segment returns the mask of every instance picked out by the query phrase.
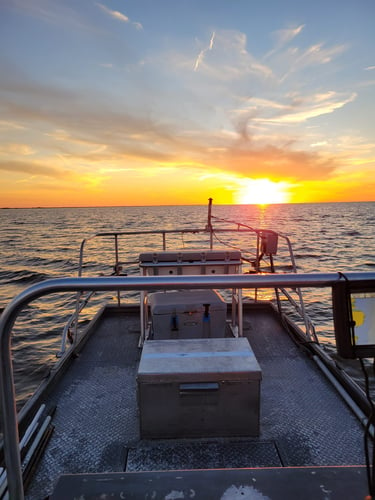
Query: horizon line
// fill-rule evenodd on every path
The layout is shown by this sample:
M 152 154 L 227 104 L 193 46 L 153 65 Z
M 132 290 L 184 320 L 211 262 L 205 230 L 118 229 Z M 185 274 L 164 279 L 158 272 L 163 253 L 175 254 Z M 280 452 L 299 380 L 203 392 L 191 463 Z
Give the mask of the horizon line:
M 39 209 L 74 208 L 114 208 L 147 207 L 159 207 L 182 206 L 207 206 L 203 203 L 181 203 L 175 204 L 171 203 L 169 204 L 161 204 L 139 205 L 82 205 L 40 206 L 10 207 L 8 206 L 0 207 L 1 210 Z M 319 204 L 346 203 L 374 203 L 375 200 L 352 200 L 350 201 L 323 201 L 315 202 L 311 201 L 307 202 L 294 202 L 272 203 L 267 203 L 263 204 L 257 203 L 215 203 L 216 206 L 256 206 L 285 205 L 296 205 Z

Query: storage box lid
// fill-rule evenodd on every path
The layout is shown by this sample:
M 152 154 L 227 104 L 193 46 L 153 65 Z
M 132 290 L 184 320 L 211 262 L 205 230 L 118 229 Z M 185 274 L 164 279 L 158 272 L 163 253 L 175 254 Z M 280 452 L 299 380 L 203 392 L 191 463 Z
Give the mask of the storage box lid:
M 149 265 L 147 264 L 168 263 L 206 263 L 211 262 L 236 263 L 241 264 L 241 252 L 236 250 L 201 250 L 203 251 L 195 250 L 191 251 L 185 250 L 181 251 L 171 251 L 151 252 L 141 253 L 139 257 L 140 264 Z
M 240 338 L 190 339 L 168 340 L 147 340 L 144 345 L 138 372 L 138 381 L 142 383 L 156 384 L 161 383 L 233 381 L 240 380 L 261 380 L 261 371 L 258 363 L 247 339 L 242 337 Z
M 181 290 L 183 291 L 163 292 L 159 292 L 148 295 L 151 308 L 152 315 L 179 313 L 204 312 L 204 304 L 210 304 L 209 312 L 226 310 L 226 303 L 216 291 L 212 290 Z

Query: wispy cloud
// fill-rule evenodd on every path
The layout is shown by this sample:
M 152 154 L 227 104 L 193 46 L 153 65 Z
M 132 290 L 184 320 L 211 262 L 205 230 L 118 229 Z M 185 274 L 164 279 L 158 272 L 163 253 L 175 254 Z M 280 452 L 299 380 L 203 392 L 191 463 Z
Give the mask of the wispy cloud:
M 78 151 L 85 152 L 89 155 L 91 154 L 93 155 L 103 153 L 107 149 L 107 145 L 100 143 L 95 143 L 92 139 L 81 137 L 77 134 L 73 135 L 62 129 L 58 129 L 49 133 L 44 134 L 58 142 L 68 145 L 68 149 L 74 147 L 75 149 L 75 154 L 78 155 Z M 61 151 L 64 148 L 60 148 Z
M 272 35 L 275 40 L 275 45 L 265 56 L 265 58 L 268 58 L 283 48 L 296 37 L 301 33 L 305 26 L 306 25 L 302 24 L 294 28 L 284 29 L 279 30 L 275 31 Z
M 298 61 L 300 64 L 303 60 L 305 65 L 314 63 L 315 64 L 326 64 L 332 61 L 333 58 L 347 50 L 348 46 L 347 44 L 342 44 L 327 48 L 323 43 L 319 43 L 311 46 L 301 53 Z
M 23 128 L 25 127 L 18 123 L 16 123 L 12 121 L 0 120 L 0 130 L 4 131 L 15 130 L 20 130 L 25 129 Z
M 217 30 L 212 33 L 209 45 L 202 50 L 194 60 L 193 68 L 196 73 L 199 70 L 202 75 L 220 82 L 226 82 L 235 80 L 244 79 L 251 75 L 261 79 L 268 78 L 272 78 L 272 70 L 249 52 L 247 48 L 247 38 L 245 34 L 234 30 Z M 187 66 L 183 57 L 176 55 L 176 61 L 183 61 L 182 66 Z
M 338 163 L 334 156 L 326 156 L 316 152 L 297 150 L 285 147 L 280 147 L 273 145 L 268 145 L 258 148 L 254 147 L 250 144 L 246 146 L 238 147 L 233 143 L 233 147 L 228 149 L 216 165 L 220 164 L 225 165 L 225 170 L 248 177 L 257 178 L 266 176 L 275 179 L 281 179 L 292 181 L 312 180 L 331 176 L 337 167 Z
M 333 91 L 328 91 L 324 93 L 318 93 L 310 95 L 305 95 L 294 93 L 286 96 L 278 101 L 268 99 L 252 97 L 248 99 L 243 107 L 234 110 L 234 117 L 250 116 L 254 122 L 261 123 L 295 124 L 305 122 L 312 118 L 316 118 L 323 115 L 331 113 L 354 101 L 357 97 L 357 93 L 341 93 Z
M 274 36 L 276 37 L 278 46 L 283 46 L 292 40 L 301 33 L 305 26 L 304 24 L 301 25 L 295 28 L 285 29 L 278 30 L 274 32 Z
M 307 71 L 314 70 L 317 79 L 320 75 L 317 68 L 326 66 L 333 62 L 350 47 L 347 43 L 330 45 L 322 41 L 305 46 L 294 43 L 305 28 L 304 23 L 296 27 L 275 32 L 274 36 L 276 40 L 273 47 L 267 53 L 254 55 L 249 48 L 249 42 L 246 34 L 235 30 L 215 30 L 208 45 L 204 47 L 192 61 L 186 54 L 172 53 L 174 67 L 184 69 L 193 66 L 194 72 L 199 72 L 202 77 L 208 77 L 220 84 L 237 80 L 249 89 L 252 94 L 259 86 L 259 91 L 264 93 L 260 86 L 266 84 L 268 88 L 287 84 L 292 85 L 291 76 L 296 82 L 298 74 L 304 78 Z M 171 58 L 164 54 L 168 60 L 168 66 L 170 69 Z M 234 88 L 230 91 L 235 92 Z
M 95 110 L 85 108 L 83 103 L 76 105 L 74 112 L 65 113 L 63 109 L 49 109 L 41 110 L 37 100 L 31 102 L 26 106 L 9 107 L 10 114 L 22 122 L 33 118 L 56 144 L 48 143 L 56 153 L 49 161 L 54 167 L 35 161 L 26 162 L 20 159 L 0 162 L 0 169 L 65 180 L 74 179 L 74 173 L 68 168 L 56 168 L 57 164 L 79 165 L 80 171 L 98 171 L 104 164 L 114 171 L 139 164 L 140 172 L 146 167 L 156 172 L 161 166 L 182 168 L 181 161 L 200 171 L 230 172 L 234 175 L 247 175 L 255 177 L 265 173 L 279 179 L 287 174 L 294 179 L 317 178 L 324 172 L 326 176 L 335 168 L 335 161 L 322 158 L 319 154 L 293 150 L 285 144 L 253 142 L 246 133 L 248 122 L 258 117 L 246 117 L 241 125 L 235 126 L 236 133 L 223 132 L 219 134 L 214 130 L 203 133 L 202 129 L 188 130 L 184 129 L 184 124 L 174 124 L 173 128 L 157 121 L 133 116 L 125 112 L 115 112 L 107 108 L 97 98 Z M 258 99 L 252 103 L 263 109 L 286 113 L 285 107 L 275 101 Z M 315 100 L 324 101 L 323 97 L 319 95 Z M 60 151 L 61 159 L 55 155 Z M 75 101 L 80 102 L 77 94 Z
M 9 7 L 21 13 L 40 20 L 46 23 L 57 26 L 61 26 L 81 32 L 84 31 L 98 33 L 98 28 L 91 24 L 87 16 L 77 9 L 75 3 L 71 3 L 60 1 L 38 0 L 12 0 L 7 2 Z M 6 2 L 2 2 L 1 7 L 5 6 Z
M 4 144 L 0 144 L 0 155 L 3 154 L 12 154 L 24 156 L 28 156 L 32 155 L 36 153 L 35 149 L 26 144 L 8 143 Z
M 316 118 L 323 115 L 332 113 L 336 110 L 341 108 L 355 100 L 358 94 L 354 93 L 347 96 L 338 94 L 334 92 L 331 92 L 326 95 L 320 95 L 312 96 L 309 100 L 305 100 L 304 106 L 298 112 L 294 106 L 285 106 L 284 111 L 282 111 L 277 115 L 266 118 L 257 118 L 257 120 L 261 121 L 277 123 L 302 123 L 312 118 Z
M 98 65 L 104 68 L 111 69 L 113 68 L 113 63 L 101 63 Z
M 118 11 L 112 10 L 105 6 L 105 5 L 98 3 L 97 2 L 98 7 L 99 7 L 108 15 L 113 18 L 123 22 L 128 23 L 129 22 L 129 18 L 124 14 Z
M 129 19 L 129 17 L 119 11 L 109 9 L 109 8 L 104 5 L 100 3 L 95 4 L 109 16 L 112 17 L 112 18 L 125 23 L 130 23 L 136 27 L 139 30 L 143 28 L 142 24 L 138 22 L 134 22 Z
M 291 77 L 296 78 L 296 75 L 310 68 L 317 67 L 331 63 L 339 55 L 346 51 L 348 48 L 348 44 L 341 44 L 330 47 L 326 47 L 324 43 L 318 43 L 308 47 L 305 49 L 301 49 L 297 47 L 290 48 L 277 54 L 278 59 L 277 63 L 281 69 L 288 68 L 280 78 L 280 83 L 283 83 Z
M 18 161 L 14 160 L 8 161 L 0 160 L 0 171 L 9 171 L 15 173 L 17 172 L 29 174 L 33 176 L 37 176 L 50 177 L 62 180 L 75 180 L 78 176 L 73 172 L 67 169 L 60 169 L 55 167 L 47 166 L 41 163 L 28 161 Z

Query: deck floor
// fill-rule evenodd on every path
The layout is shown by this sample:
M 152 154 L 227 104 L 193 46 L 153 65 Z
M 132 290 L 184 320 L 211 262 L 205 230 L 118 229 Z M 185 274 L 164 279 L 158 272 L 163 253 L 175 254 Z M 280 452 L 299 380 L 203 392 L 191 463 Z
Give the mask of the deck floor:
M 136 377 L 140 354 L 138 346 L 139 334 L 139 318 L 136 314 L 126 315 L 122 313 L 104 314 L 95 331 L 50 400 L 49 406 L 57 405 L 53 419 L 54 431 L 34 480 L 26 493 L 29 500 L 44 498 L 52 492 L 54 482 L 60 474 L 79 473 L 215 468 L 274 467 L 337 465 L 364 465 L 363 428 L 327 380 L 322 376 L 314 362 L 306 357 L 283 330 L 276 317 L 272 318 L 262 309 L 256 309 L 244 315 L 244 333 L 248 338 L 262 370 L 261 397 L 261 432 L 259 438 L 214 438 L 206 439 L 147 441 L 140 440 L 136 388 Z

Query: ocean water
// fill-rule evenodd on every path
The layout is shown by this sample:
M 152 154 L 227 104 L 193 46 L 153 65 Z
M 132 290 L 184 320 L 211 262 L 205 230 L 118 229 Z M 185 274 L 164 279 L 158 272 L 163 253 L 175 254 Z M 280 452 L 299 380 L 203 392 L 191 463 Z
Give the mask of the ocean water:
M 48 208 L 20 209 L 0 209 L 0 312 L 13 297 L 32 284 L 50 278 L 77 276 L 80 244 L 83 238 L 98 232 L 173 229 L 204 228 L 207 221 L 207 206 L 154 207 Z M 288 236 L 291 240 L 299 272 L 324 272 L 375 271 L 375 202 L 362 203 L 291 204 L 262 206 L 213 206 L 213 214 L 218 217 L 241 222 L 256 228 L 276 230 Z M 22 405 L 55 362 L 64 325 L 74 309 L 74 294 L 55 294 L 33 302 L 23 311 L 15 325 L 13 336 L 13 353 L 18 405 Z M 329 292 L 324 289 L 305 292 L 306 309 L 314 323 L 321 342 L 334 349 L 334 342 Z M 94 239 L 87 242 L 83 276 L 109 275 L 113 272 L 114 254 L 113 237 L 101 240 Z M 161 235 L 156 239 L 146 236 L 120 239 L 119 255 L 127 274 L 140 274 L 135 261 L 141 251 L 161 249 Z M 214 242 L 214 246 L 233 245 L 244 250 L 254 245 L 245 236 L 236 234 L 233 240 L 227 235 Z M 168 249 L 186 248 L 197 240 L 197 235 L 186 235 L 167 239 Z M 82 316 L 86 321 L 102 302 L 103 297 L 96 297 Z M 280 249 L 277 258 L 282 269 L 287 264 Z M 133 302 L 137 300 L 137 294 L 130 294 L 122 300 Z M 115 300 L 115 294 L 105 299 Z

